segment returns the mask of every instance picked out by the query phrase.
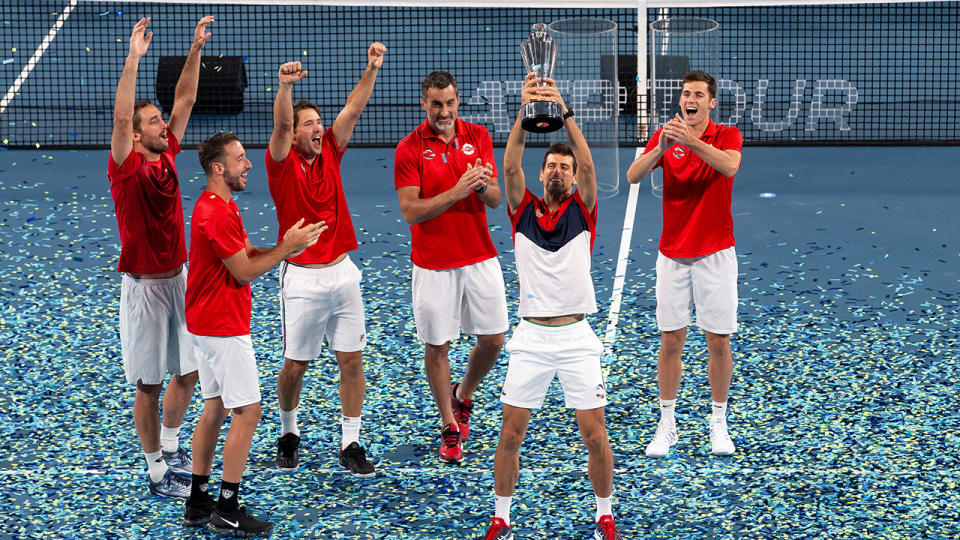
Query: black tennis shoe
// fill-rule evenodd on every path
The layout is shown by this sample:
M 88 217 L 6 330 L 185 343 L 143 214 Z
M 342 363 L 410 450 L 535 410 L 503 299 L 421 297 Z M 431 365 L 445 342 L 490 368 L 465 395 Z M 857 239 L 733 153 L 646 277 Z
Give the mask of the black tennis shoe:
M 356 442 L 351 442 L 348 446 L 341 451 L 339 457 L 339 462 L 340 466 L 348 470 L 354 476 L 365 478 L 375 476 L 375 467 L 367 461 L 365 449 Z
M 279 470 L 286 471 L 295 471 L 298 467 L 299 457 L 300 437 L 293 433 L 287 433 L 278 439 L 277 444 L 277 450 L 276 465 Z
M 207 525 L 209 530 L 222 534 L 235 536 L 250 537 L 264 535 L 272 533 L 274 528 L 274 523 L 261 520 L 248 515 L 244 507 L 240 507 L 237 511 L 229 513 L 222 512 L 219 508 L 215 508 L 210 517 Z

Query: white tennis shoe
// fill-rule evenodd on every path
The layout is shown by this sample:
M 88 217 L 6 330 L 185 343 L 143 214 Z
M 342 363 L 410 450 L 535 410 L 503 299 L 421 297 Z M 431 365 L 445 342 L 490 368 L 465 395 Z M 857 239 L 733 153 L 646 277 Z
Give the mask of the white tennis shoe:
M 645 450 L 645 455 L 649 457 L 658 458 L 663 457 L 669 453 L 671 447 L 677 443 L 678 437 L 676 426 L 674 422 L 661 419 L 658 424 L 657 428 L 652 441 L 648 444 Z
M 711 417 L 710 424 L 710 437 L 712 448 L 712 454 L 719 456 L 728 456 L 735 453 L 735 446 L 729 435 L 725 417 Z

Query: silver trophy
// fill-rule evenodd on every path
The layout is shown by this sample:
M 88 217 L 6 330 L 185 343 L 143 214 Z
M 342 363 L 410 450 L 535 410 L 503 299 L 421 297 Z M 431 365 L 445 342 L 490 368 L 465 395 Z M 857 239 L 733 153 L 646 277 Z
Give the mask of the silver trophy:
M 532 27 L 526 42 L 521 43 L 521 54 L 527 73 L 535 73 L 539 79 L 553 78 L 560 44 L 551 36 L 545 23 L 536 23 Z M 521 120 L 521 126 L 527 131 L 535 133 L 548 133 L 560 129 L 563 125 L 563 113 L 560 104 L 552 101 L 533 101 L 523 106 L 520 112 Z M 543 86 L 547 84 L 542 82 L 537 85 Z

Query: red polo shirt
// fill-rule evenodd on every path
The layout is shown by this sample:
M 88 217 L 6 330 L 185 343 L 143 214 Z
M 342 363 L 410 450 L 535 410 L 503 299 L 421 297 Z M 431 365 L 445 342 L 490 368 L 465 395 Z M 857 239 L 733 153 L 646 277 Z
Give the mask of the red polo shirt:
M 117 270 L 121 272 L 142 273 L 161 273 L 174 269 L 186 262 L 187 257 L 181 196 L 174 158 L 181 150 L 179 143 L 171 131 L 167 130 L 168 149 L 162 153 L 157 161 L 148 161 L 138 152 L 132 150 L 122 165 L 118 166 L 111 153 L 108 159 L 108 178 L 110 182 L 121 243 L 121 252 Z
M 731 209 L 732 185 L 735 177 L 726 177 L 709 165 L 690 149 L 678 143 L 664 153 L 655 165 L 663 169 L 664 188 L 663 193 L 663 226 L 659 247 L 660 252 L 670 258 L 687 258 L 708 255 L 735 245 Z M 718 125 L 711 120 L 700 140 L 721 150 L 742 151 L 742 133 L 734 126 Z M 658 145 L 661 132 L 659 129 L 648 142 L 645 152 L 651 151 Z
M 468 164 L 475 164 L 478 157 L 494 167 L 494 176 L 497 176 L 490 134 L 483 126 L 462 121 L 459 117 L 456 121 L 456 134 L 450 143 L 444 143 L 425 121 L 398 144 L 395 155 L 395 188 L 418 186 L 421 199 L 428 199 L 452 188 L 467 169 Z M 488 230 L 485 205 L 477 193 L 471 193 L 435 218 L 411 226 L 412 246 L 411 259 L 416 266 L 429 269 L 445 269 L 465 266 L 495 257 L 497 253 Z
M 342 254 L 357 249 L 358 245 L 342 187 L 340 165 L 345 149 L 338 148 L 332 126 L 323 133 L 320 155 L 310 165 L 293 146 L 284 160 L 280 163 L 273 161 L 268 147 L 265 157 L 265 162 L 270 192 L 275 204 L 279 226 L 278 244 L 290 227 L 303 217 L 306 224 L 326 221 L 328 229 L 322 233 L 317 242 L 301 254 L 287 260 L 299 264 L 326 263 L 333 261 Z
M 226 201 L 212 192 L 204 191 L 197 200 L 193 212 L 191 224 L 191 241 L 185 305 L 187 328 L 191 334 L 206 336 L 237 336 L 250 334 L 251 304 L 251 290 L 249 284 L 241 285 L 228 270 L 222 260 L 245 249 L 247 235 L 244 230 L 238 207 L 232 199 Z

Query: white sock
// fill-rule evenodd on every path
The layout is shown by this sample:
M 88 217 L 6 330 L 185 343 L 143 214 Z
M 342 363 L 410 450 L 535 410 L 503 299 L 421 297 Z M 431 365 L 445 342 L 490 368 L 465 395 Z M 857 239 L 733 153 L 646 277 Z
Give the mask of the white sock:
M 179 440 L 180 426 L 169 428 L 161 424 L 160 438 L 162 451 L 170 453 L 176 452 L 179 448 Z
M 508 527 L 510 524 L 510 509 L 512 501 L 512 496 L 508 496 L 502 497 L 495 494 L 495 517 L 502 518 Z
M 727 402 L 718 402 L 712 401 L 712 418 L 725 418 L 727 407 Z
M 150 453 L 144 453 L 147 462 L 149 474 L 151 481 L 155 483 L 160 481 L 166 473 L 168 468 L 162 457 L 162 454 L 160 450 Z
M 297 424 L 297 417 L 299 406 L 291 411 L 280 410 L 281 432 L 281 437 L 289 432 L 299 436 L 300 434 Z
M 341 424 L 342 434 L 342 443 L 341 448 L 345 448 L 353 442 L 357 442 L 359 445 L 359 435 L 361 427 L 361 417 L 352 417 L 342 416 Z
M 596 515 L 595 522 L 598 522 L 601 517 L 605 515 L 612 515 L 612 508 L 611 497 L 602 498 L 598 496 L 595 496 L 597 509 Z
M 674 414 L 675 410 L 676 399 L 668 400 L 660 399 L 661 420 L 667 421 L 671 423 L 675 422 Z

